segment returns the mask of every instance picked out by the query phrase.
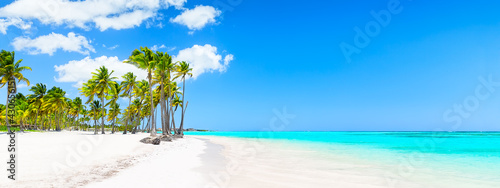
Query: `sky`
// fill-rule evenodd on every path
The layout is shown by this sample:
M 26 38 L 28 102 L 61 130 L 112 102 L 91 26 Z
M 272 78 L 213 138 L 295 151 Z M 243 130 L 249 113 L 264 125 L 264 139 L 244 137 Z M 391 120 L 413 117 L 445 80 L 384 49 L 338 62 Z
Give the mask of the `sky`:
M 390 0 L 372 1 L 350 0 L 298 2 L 278 1 L 211 0 L 207 1 L 181 0 L 105 0 L 83 1 L 51 0 L 0 1 L 0 48 L 16 52 L 16 59 L 23 59 L 23 65 L 32 67 L 33 71 L 24 73 L 32 84 L 43 83 L 49 88 L 56 86 L 65 90 L 69 98 L 81 97 L 77 87 L 91 77 L 91 71 L 102 65 L 114 70 L 114 76 L 119 77 L 130 70 L 145 79 L 145 72 L 123 63 L 134 49 L 144 46 L 169 53 L 176 60 L 185 60 L 193 66 L 194 76 L 186 81 L 186 100 L 190 102 L 186 114 L 185 127 L 225 131 L 500 131 L 500 21 L 499 2 L 478 0 L 473 2 L 453 1 L 434 2 L 414 0 Z M 19 92 L 29 94 L 29 86 L 20 85 Z M 6 88 L 0 88 L 0 99 L 6 97 Z M 128 101 L 124 99 L 119 101 L 123 108 Z

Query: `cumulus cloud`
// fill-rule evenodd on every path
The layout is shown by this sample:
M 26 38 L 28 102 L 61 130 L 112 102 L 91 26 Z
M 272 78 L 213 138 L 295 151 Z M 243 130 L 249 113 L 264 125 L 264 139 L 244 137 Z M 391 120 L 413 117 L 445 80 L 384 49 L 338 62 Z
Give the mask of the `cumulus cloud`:
M 27 52 L 34 55 L 39 54 L 48 54 L 52 56 L 54 52 L 60 49 L 67 52 L 77 52 L 88 56 L 90 51 L 95 53 L 95 49 L 90 45 L 90 41 L 86 39 L 86 37 L 71 32 L 66 36 L 61 34 L 51 33 L 51 34 L 38 37 L 39 38 L 32 39 L 28 37 L 19 37 L 15 38 L 11 44 L 16 51 L 29 51 Z
M 110 17 L 99 17 L 95 19 L 95 23 L 98 28 L 102 31 L 104 31 L 110 28 L 117 30 L 125 29 L 128 28 L 132 28 L 138 26 L 145 20 L 149 18 L 153 17 L 154 13 L 150 11 L 147 11 L 137 10 L 132 12 L 119 15 L 120 16 Z
M 222 73 L 226 71 L 229 66 L 229 64 L 234 58 L 233 54 L 229 54 L 222 58 L 222 55 L 218 54 L 217 47 L 207 44 L 203 46 L 198 45 L 194 45 L 193 47 L 180 50 L 178 55 L 174 57 L 174 61 L 185 61 L 190 64 L 193 69 L 192 74 L 193 72 L 193 78 L 195 79 L 200 75 L 207 72 L 211 72 L 217 71 Z
M 7 28 L 10 26 L 14 26 L 18 28 L 23 30 L 27 30 L 31 28 L 32 23 L 30 22 L 26 22 L 19 18 L 9 18 L 5 19 L 0 19 L 0 33 L 5 34 L 7 34 Z
M 215 18 L 219 16 L 222 12 L 218 10 L 211 6 L 207 6 L 199 5 L 194 8 L 195 9 L 190 9 L 186 10 L 179 15 L 174 18 L 170 18 L 170 22 L 175 23 L 176 23 L 187 26 L 190 30 L 192 30 L 190 33 L 195 30 L 199 30 L 206 26 L 207 24 L 211 24 L 216 23 L 216 19 Z
M 30 20 L 39 20 L 42 24 L 51 25 L 66 25 L 70 27 L 77 27 L 85 29 L 89 29 L 94 25 L 102 31 L 109 29 L 123 29 L 132 28 L 138 26 L 144 21 L 157 16 L 159 10 L 167 8 L 171 6 L 181 9 L 186 0 L 93 0 L 81 1 L 59 0 L 48 0 L 44 1 L 36 0 L 17 0 L 7 5 L 0 8 L 0 18 Z M 0 30 L 12 25 L 19 26 L 14 24 L 7 24 L 0 22 Z
M 114 56 L 112 57 L 102 56 L 94 59 L 87 57 L 81 60 L 69 61 L 67 64 L 54 66 L 55 70 L 58 74 L 58 76 L 54 78 L 56 82 L 65 82 L 76 83 L 72 86 L 77 87 L 81 87 L 83 83 L 92 78 L 91 72 L 95 72 L 95 70 L 102 66 L 106 66 L 110 70 L 114 70 L 113 76 L 118 78 L 120 81 L 124 80 L 120 77 L 128 72 L 132 72 L 137 75 L 137 79 L 146 79 L 147 75 L 147 72 L 136 67 L 132 65 L 124 63 L 118 57 Z

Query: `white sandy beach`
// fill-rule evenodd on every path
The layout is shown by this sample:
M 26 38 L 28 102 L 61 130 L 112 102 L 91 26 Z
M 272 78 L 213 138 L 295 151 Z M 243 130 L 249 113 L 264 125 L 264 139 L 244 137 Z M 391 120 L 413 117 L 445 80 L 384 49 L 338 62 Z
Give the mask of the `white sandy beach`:
M 89 132 L 64 132 L 52 133 L 22 133 L 18 135 L 18 176 L 16 181 L 8 180 L 6 172 L 0 179 L 0 187 L 169 187 L 218 188 L 235 187 L 239 188 L 272 187 L 294 188 L 313 187 L 377 188 L 390 187 L 496 187 L 496 185 L 485 182 L 457 179 L 453 177 L 443 177 L 437 181 L 433 175 L 418 174 L 414 177 L 394 177 L 387 174 L 392 167 L 338 155 L 333 155 L 303 148 L 298 148 L 286 142 L 263 140 L 208 136 L 187 136 L 183 139 L 177 139 L 172 142 L 163 142 L 158 146 L 142 144 L 138 141 L 149 134 L 124 135 L 120 134 L 93 135 Z M 7 150 L 1 149 L 0 155 L 2 162 L 7 160 Z M 0 134 L 0 143 L 8 143 L 7 134 Z

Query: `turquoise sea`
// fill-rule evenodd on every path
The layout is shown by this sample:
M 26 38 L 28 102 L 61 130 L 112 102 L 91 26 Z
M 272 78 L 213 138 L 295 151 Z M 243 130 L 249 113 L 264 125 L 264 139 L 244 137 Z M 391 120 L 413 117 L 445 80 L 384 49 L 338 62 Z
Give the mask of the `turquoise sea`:
M 375 161 L 381 164 L 390 164 L 403 169 L 411 169 L 409 171 L 413 171 L 421 169 L 447 175 L 491 182 L 500 182 L 500 132 L 185 132 L 186 135 L 199 135 L 222 136 L 282 141 L 304 146 L 316 150 L 334 154 L 356 157 L 362 160 Z

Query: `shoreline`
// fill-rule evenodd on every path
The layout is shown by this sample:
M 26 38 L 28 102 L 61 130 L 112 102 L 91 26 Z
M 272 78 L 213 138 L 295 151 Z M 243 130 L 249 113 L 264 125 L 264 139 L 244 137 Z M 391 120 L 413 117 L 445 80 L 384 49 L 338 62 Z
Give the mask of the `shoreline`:
M 395 176 L 391 173 L 398 168 L 399 162 L 383 163 L 370 159 L 369 153 L 363 158 L 342 154 L 342 150 L 336 151 L 321 151 L 315 147 L 284 140 L 227 137 L 223 136 L 187 135 L 182 139 L 177 139 L 171 142 L 163 142 L 159 145 L 143 144 L 139 140 L 150 135 L 146 133 L 130 134 L 126 135 L 118 134 L 95 135 L 91 132 L 62 132 L 32 133 L 20 133 L 18 141 L 19 155 L 19 179 L 15 181 L 8 180 L 6 175 L 0 179 L 0 184 L 12 187 L 165 187 L 189 187 L 216 188 L 235 187 L 242 188 L 265 187 L 285 187 L 289 188 L 316 187 L 369 188 L 407 187 L 411 188 L 430 187 L 457 187 L 461 188 L 476 187 L 498 187 L 498 183 L 454 176 L 449 177 L 435 169 L 420 169 L 409 177 Z M 0 134 L 0 143 L 7 143 L 7 134 Z M 0 159 L 6 156 L 6 151 L 0 151 Z M 80 160 L 73 155 L 84 152 Z M 58 163 L 69 166 L 69 168 L 59 167 Z M 89 150 L 82 150 L 82 146 L 89 146 Z

